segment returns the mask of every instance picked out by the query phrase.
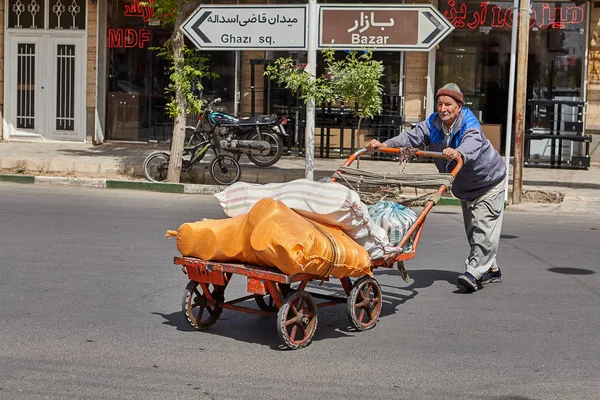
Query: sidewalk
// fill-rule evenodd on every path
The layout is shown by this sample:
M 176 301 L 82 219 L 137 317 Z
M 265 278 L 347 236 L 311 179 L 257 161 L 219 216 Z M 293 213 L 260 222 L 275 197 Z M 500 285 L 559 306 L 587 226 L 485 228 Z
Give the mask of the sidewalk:
M 89 143 L 47 142 L 0 142 L 0 181 L 12 181 L 38 183 L 155 190 L 185 193 L 215 193 L 223 188 L 214 184 L 208 171 L 208 162 L 204 161 L 194 167 L 191 174 L 182 174 L 182 185 L 151 184 L 145 181 L 141 167 L 144 159 L 149 153 L 159 150 L 169 150 L 168 145 L 115 142 L 95 146 Z M 523 168 L 523 187 L 524 191 L 539 190 L 550 192 L 557 191 L 566 195 L 561 204 L 536 203 L 525 203 L 508 206 L 512 210 L 529 210 L 582 213 L 600 213 L 600 163 L 593 163 L 589 170 L 554 169 L 546 168 Z M 259 168 L 250 163 L 244 155 L 240 161 L 242 168 L 242 181 L 256 183 L 284 182 L 305 177 L 305 158 L 285 155 L 274 167 Z M 334 171 L 345 162 L 346 157 L 340 158 L 314 158 L 314 173 L 315 179 L 331 176 Z M 359 163 L 360 169 L 390 173 L 400 173 L 400 167 L 396 162 L 365 159 Z M 426 173 L 437 172 L 433 163 L 412 163 L 405 168 L 407 173 Z M 511 168 L 509 192 L 512 192 L 512 166 Z

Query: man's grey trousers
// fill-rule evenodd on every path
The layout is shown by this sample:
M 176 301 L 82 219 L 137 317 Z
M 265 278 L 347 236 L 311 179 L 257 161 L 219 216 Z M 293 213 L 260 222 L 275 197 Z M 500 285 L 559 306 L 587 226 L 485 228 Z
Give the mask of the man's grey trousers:
M 497 187 L 473 201 L 461 201 L 465 229 L 467 238 L 470 245 L 470 253 L 466 261 L 466 271 L 471 274 L 478 280 L 491 268 L 497 268 L 496 258 L 498 250 L 500 238 L 504 207 L 504 190 L 496 190 L 502 185 L 498 185 Z

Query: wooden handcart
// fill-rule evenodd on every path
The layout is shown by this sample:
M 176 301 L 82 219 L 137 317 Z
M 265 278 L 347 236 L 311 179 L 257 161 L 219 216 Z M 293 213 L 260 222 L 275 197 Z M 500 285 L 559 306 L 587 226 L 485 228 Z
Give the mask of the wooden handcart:
M 382 306 L 382 290 L 376 279 L 367 275 L 353 280 L 347 277 L 339 279 L 346 297 L 328 295 L 307 291 L 307 285 L 312 281 L 328 281 L 330 277 L 319 276 L 303 273 L 289 276 L 274 268 L 267 268 L 248 264 L 215 262 L 189 257 L 174 257 L 174 263 L 181 266 L 183 272 L 189 279 L 182 298 L 182 311 L 189 324 L 197 330 L 203 330 L 214 324 L 219 318 L 224 308 L 249 313 L 268 316 L 276 316 L 278 334 L 284 345 L 291 349 L 303 348 L 310 343 L 317 327 L 317 308 L 346 303 L 347 315 L 352 326 L 359 331 L 371 329 L 376 325 Z M 425 202 L 423 210 L 397 247 L 389 249 L 389 255 L 372 263 L 371 269 L 396 266 L 405 275 L 404 261 L 414 258 L 427 214 L 437 201 L 434 198 Z M 247 280 L 247 291 L 251 294 L 225 302 L 224 293 L 233 275 L 245 276 Z M 441 157 L 441 153 L 415 151 L 412 155 L 427 157 Z M 351 156 L 343 166 L 347 167 L 366 150 L 362 149 Z M 450 182 L 456 175 L 462 166 L 462 161 L 459 161 L 450 174 Z M 259 310 L 240 304 L 254 298 Z M 448 184 L 441 184 L 437 190 L 439 197 L 448 188 Z M 398 153 L 400 149 L 382 149 L 388 153 Z M 348 170 L 339 170 L 336 179 Z M 317 303 L 315 297 L 324 301 Z

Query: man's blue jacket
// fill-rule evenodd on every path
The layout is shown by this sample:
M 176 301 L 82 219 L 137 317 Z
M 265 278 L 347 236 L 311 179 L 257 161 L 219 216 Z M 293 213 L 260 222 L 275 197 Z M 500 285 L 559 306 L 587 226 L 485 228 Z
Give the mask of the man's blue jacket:
M 401 133 L 397 136 L 385 141 L 388 147 L 416 147 L 428 145 L 430 151 L 442 152 L 444 148 L 449 147 L 456 149 L 461 153 L 464 162 L 464 166 L 456 178 L 452 186 L 452 192 L 458 199 L 471 201 L 485 193 L 498 184 L 506 176 L 506 169 L 504 161 L 485 136 L 478 120 L 468 108 L 462 108 L 461 112 L 454 124 L 448 142 L 442 128 L 442 121 L 437 112 L 432 114 L 428 119 L 417 124 L 415 128 L 410 131 Z M 455 165 L 455 161 L 436 158 L 435 162 L 439 172 L 450 172 Z

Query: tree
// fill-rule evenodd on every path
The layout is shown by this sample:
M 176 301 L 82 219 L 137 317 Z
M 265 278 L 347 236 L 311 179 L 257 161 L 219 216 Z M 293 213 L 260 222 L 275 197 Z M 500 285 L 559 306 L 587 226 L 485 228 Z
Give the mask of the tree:
M 293 64 L 292 58 L 280 58 L 266 68 L 265 74 L 278 82 L 283 84 L 294 93 L 299 93 L 301 99 L 305 102 L 313 99 L 316 105 L 325 102 L 343 101 L 346 105 L 356 105 L 355 113 L 358 118 L 358 124 L 357 135 L 360 130 L 361 123 L 364 118 L 370 118 L 382 112 L 382 99 L 383 87 L 381 80 L 384 70 L 382 62 L 373 59 L 372 51 L 368 50 L 362 52 L 350 51 L 343 60 L 335 60 L 335 50 L 328 49 L 323 51 L 323 57 L 325 65 L 325 73 L 319 77 L 314 77 L 303 68 Z
M 160 50 L 159 55 L 171 61 L 170 74 L 171 84 L 165 89 L 172 94 L 172 100 L 167 106 L 167 112 L 174 120 L 174 124 L 169 165 L 167 177 L 167 181 L 176 183 L 180 181 L 185 134 L 186 118 L 191 113 L 201 113 L 203 102 L 194 95 L 195 91 L 202 91 L 201 78 L 206 77 L 214 78 L 216 75 L 209 72 L 207 64 L 208 58 L 198 55 L 197 50 L 186 47 L 183 33 L 180 28 L 188 16 L 201 2 L 197 0 L 154 0 L 141 3 L 147 6 L 153 6 L 156 18 L 160 20 L 163 25 L 171 26 L 173 30 L 171 37 Z

